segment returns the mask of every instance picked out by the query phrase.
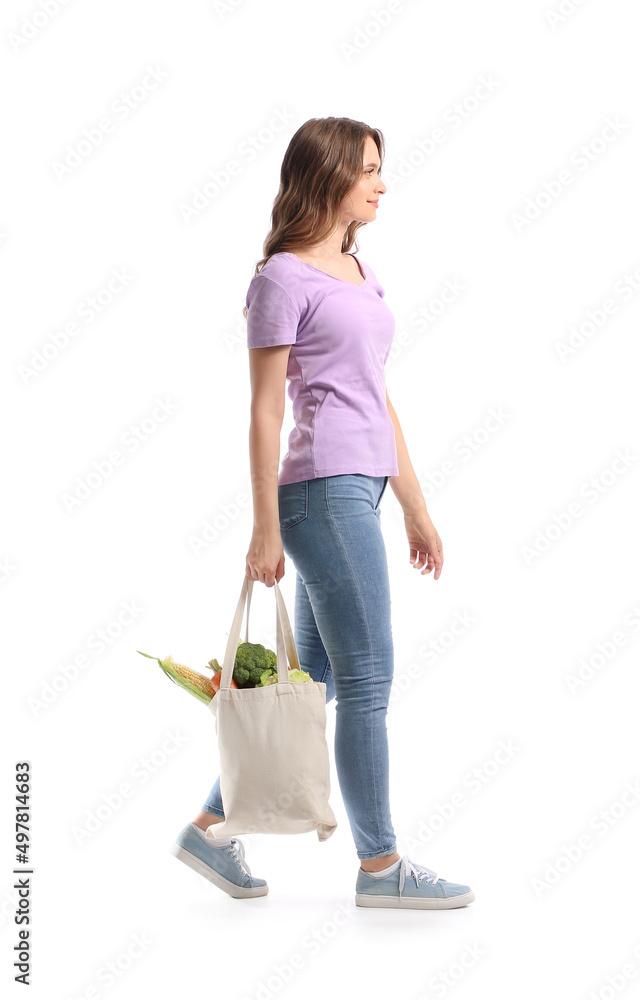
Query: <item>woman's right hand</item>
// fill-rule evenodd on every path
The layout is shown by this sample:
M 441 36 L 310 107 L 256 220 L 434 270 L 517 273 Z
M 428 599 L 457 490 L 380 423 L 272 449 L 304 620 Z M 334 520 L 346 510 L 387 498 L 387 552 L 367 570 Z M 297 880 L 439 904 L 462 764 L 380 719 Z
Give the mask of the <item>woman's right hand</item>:
M 264 529 L 254 528 L 248 552 L 246 558 L 246 576 L 269 587 L 273 587 L 275 581 L 279 582 L 284 575 L 285 569 L 284 564 L 285 558 L 279 524 L 273 529 Z

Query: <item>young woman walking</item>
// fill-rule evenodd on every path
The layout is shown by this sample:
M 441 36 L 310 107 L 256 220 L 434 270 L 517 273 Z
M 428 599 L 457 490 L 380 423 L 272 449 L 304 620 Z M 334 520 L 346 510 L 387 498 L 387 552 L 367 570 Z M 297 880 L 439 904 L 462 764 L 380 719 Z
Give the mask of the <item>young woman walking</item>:
M 272 209 L 272 224 L 245 301 L 252 396 L 249 440 L 254 516 L 253 532 L 246 560 L 246 575 L 271 587 L 285 575 L 285 552 L 296 570 L 294 629 L 301 667 L 327 686 L 327 702 L 336 697 L 335 758 L 340 787 L 360 864 L 356 880 L 357 905 L 440 909 L 464 906 L 475 898 L 469 885 L 452 883 L 398 852 L 389 807 L 389 764 L 386 719 L 394 667 L 388 570 L 379 507 L 388 483 L 402 507 L 412 566 L 438 580 L 443 564 L 442 543 L 429 515 L 395 412 L 386 391 L 384 371 L 396 324 L 383 298 L 384 292 L 371 268 L 350 252 L 358 229 L 376 219 L 379 198 L 386 190 L 381 175 L 384 141 L 380 131 L 346 117 L 307 120 L 292 138 L 282 163 L 280 188 Z M 171 852 L 235 898 L 267 894 L 267 881 L 252 876 L 238 837 L 215 838 L 215 824 L 225 817 L 218 778 L 196 818 L 179 834 Z M 284 415 L 287 379 L 295 423 L 280 467 L 280 436 Z

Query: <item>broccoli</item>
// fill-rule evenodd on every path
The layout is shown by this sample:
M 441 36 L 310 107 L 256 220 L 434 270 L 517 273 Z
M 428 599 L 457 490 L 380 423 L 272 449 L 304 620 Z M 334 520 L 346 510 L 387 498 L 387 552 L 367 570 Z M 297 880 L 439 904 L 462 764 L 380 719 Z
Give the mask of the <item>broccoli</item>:
M 261 644 L 247 643 L 239 640 L 234 664 L 233 677 L 239 688 L 255 687 L 261 685 L 261 676 L 265 670 L 271 669 L 275 674 L 277 661 L 276 653 Z M 220 665 L 216 659 L 209 661 L 209 666 L 216 671 L 220 669 Z
M 261 682 L 261 677 L 265 670 L 272 668 L 275 673 L 277 661 L 276 654 L 261 644 L 240 642 L 236 654 L 233 677 L 240 688 L 260 686 Z
M 261 644 L 247 643 L 240 640 L 238 644 L 234 665 L 233 678 L 239 688 L 267 686 L 278 682 L 277 671 L 277 658 L 275 653 Z M 293 682 L 307 682 L 312 680 L 311 675 L 307 672 L 300 669 L 288 669 L 288 679 Z M 215 658 L 209 661 L 209 667 L 215 671 L 219 671 L 222 667 Z

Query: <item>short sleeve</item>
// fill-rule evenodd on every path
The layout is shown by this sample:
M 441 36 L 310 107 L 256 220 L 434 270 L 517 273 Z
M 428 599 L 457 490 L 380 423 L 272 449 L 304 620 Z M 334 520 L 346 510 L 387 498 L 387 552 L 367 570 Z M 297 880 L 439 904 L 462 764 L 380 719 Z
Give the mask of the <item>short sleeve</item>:
M 266 275 L 258 274 L 252 279 L 247 293 L 246 304 L 248 308 L 247 321 L 247 348 L 264 347 L 296 343 L 300 314 L 296 305 L 284 288 Z

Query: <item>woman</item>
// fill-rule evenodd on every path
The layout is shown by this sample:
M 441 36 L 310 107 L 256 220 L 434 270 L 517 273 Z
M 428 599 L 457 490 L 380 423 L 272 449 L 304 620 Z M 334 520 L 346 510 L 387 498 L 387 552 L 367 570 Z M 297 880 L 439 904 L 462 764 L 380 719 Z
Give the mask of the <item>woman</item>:
M 335 759 L 340 785 L 360 864 L 355 887 L 358 905 L 439 909 L 463 906 L 475 899 L 469 886 L 448 882 L 431 870 L 398 854 L 389 805 L 389 768 L 386 718 L 394 666 L 387 560 L 380 524 L 380 502 L 388 483 L 403 508 L 411 565 L 438 580 L 443 565 L 442 544 L 429 516 L 385 382 L 384 369 L 396 326 L 373 270 L 350 252 L 358 229 L 375 219 L 380 195 L 387 190 L 380 176 L 383 151 L 383 134 L 360 122 L 342 118 L 310 119 L 293 135 L 282 164 L 280 189 L 273 205 L 271 230 L 247 293 L 245 309 L 252 395 L 249 439 L 254 513 L 253 533 L 246 559 L 246 575 L 271 587 L 285 575 L 285 551 L 296 569 L 295 638 L 302 668 L 327 685 L 327 702 L 336 697 Z M 234 897 L 266 895 L 267 883 L 251 875 L 239 838 L 215 838 L 215 824 L 224 818 L 218 778 L 199 814 L 179 835 L 171 852 Z M 280 435 L 284 415 L 286 378 L 296 423 L 279 471 Z

